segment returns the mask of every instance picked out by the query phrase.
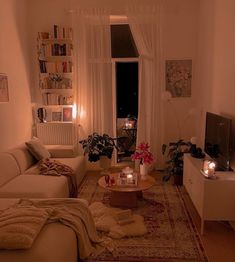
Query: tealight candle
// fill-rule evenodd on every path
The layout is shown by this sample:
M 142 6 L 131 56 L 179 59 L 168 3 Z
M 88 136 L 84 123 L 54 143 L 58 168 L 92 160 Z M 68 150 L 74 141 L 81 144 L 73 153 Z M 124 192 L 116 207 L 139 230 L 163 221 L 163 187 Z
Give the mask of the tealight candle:
M 215 163 L 214 162 L 210 162 L 208 166 L 208 176 L 213 176 L 215 172 Z
M 203 164 L 203 171 L 206 175 L 207 176 L 209 177 L 214 176 L 215 172 L 215 166 L 216 166 L 214 162 L 209 160 L 205 160 Z
M 127 182 L 131 183 L 133 179 L 133 175 L 131 174 L 127 174 Z

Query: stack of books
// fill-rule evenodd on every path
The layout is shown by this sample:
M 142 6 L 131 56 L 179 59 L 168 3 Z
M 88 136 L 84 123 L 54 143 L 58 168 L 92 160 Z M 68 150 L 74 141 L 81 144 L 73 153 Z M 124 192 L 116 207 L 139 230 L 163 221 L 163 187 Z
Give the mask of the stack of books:
M 129 209 L 125 210 L 119 211 L 115 214 L 115 217 L 117 221 L 118 224 L 120 225 L 124 225 L 135 222 L 133 216 L 132 211 Z

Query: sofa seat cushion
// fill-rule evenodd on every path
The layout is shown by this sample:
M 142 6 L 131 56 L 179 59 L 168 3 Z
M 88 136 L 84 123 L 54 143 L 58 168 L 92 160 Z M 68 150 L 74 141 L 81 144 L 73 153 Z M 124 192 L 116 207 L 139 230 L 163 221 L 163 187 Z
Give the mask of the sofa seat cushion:
M 0 188 L 0 198 L 64 198 L 69 197 L 69 192 L 67 178 L 63 176 L 54 176 L 32 175 L 19 175 Z
M 55 160 L 72 168 L 73 169 L 76 176 L 77 187 L 78 186 L 79 186 L 86 172 L 86 166 L 85 157 L 83 156 L 76 156 L 78 157 L 68 158 L 52 158 L 52 160 Z M 23 173 L 26 175 L 39 175 L 40 173 L 39 169 L 37 164 L 32 166 Z
M 86 166 L 85 157 L 83 155 L 79 155 L 79 156 L 72 158 L 52 158 L 62 163 L 63 164 L 67 165 L 73 169 L 75 173 L 76 177 L 76 181 L 78 186 L 79 186 L 81 182 L 85 175 L 86 171 Z

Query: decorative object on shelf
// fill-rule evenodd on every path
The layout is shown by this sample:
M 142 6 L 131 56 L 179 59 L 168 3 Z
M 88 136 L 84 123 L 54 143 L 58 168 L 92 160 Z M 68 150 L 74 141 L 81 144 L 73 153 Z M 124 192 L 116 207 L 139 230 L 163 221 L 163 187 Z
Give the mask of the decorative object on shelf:
M 88 154 L 88 159 L 90 162 L 94 162 L 99 161 L 101 156 L 105 156 L 111 159 L 114 148 L 118 149 L 115 143 L 116 138 L 113 138 L 106 134 L 100 135 L 96 132 L 88 136 L 88 138 L 80 141 L 79 142 L 82 146 L 84 150 L 84 154 Z
M 205 161 L 204 159 L 203 166 L 203 175 L 208 178 L 216 178 L 215 171 L 215 169 L 216 165 L 214 161 L 206 159 Z
M 0 73 L 0 102 L 9 102 L 8 84 L 8 79 L 7 75 L 3 74 Z
M 140 173 L 141 179 L 145 180 L 148 172 L 148 165 L 152 163 L 154 159 L 152 154 L 149 150 L 150 146 L 149 147 L 148 143 L 143 142 L 141 143 L 140 143 L 135 152 L 132 156 L 131 155 L 132 160 L 139 160 L 140 162 Z
M 40 82 L 40 88 L 43 89 L 72 89 L 72 81 L 70 78 L 66 77 L 61 73 L 49 73 L 49 75 L 45 75 L 45 78 L 41 77 Z
M 166 81 L 166 90 L 170 92 L 173 98 L 174 97 L 191 97 L 191 90 L 192 70 L 192 60 L 190 59 L 186 59 L 182 60 L 166 60 L 166 77 L 165 75 Z
M 37 110 L 37 114 L 38 118 L 41 123 L 45 123 L 46 121 L 47 114 L 46 113 L 46 109 L 41 107 L 42 108 L 38 108 Z
M 168 165 L 165 170 L 165 174 L 166 173 L 163 177 L 163 181 L 169 181 L 172 175 L 174 178 L 174 184 L 177 185 L 182 185 L 183 183 L 183 157 L 184 153 L 189 153 L 190 151 L 191 146 L 191 142 L 186 142 L 182 140 L 178 140 L 177 142 L 171 142 L 170 141 L 169 146 L 165 144 L 162 145 L 162 154 L 164 155 L 168 148 L 168 154 L 169 160 L 166 162 Z

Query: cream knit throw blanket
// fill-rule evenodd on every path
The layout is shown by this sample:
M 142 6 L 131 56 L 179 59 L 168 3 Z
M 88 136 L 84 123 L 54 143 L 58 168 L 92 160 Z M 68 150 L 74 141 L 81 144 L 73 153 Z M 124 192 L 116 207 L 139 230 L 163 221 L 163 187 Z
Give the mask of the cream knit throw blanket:
M 45 159 L 43 159 L 38 162 L 39 170 L 41 175 L 58 176 L 62 176 L 60 175 L 66 176 L 68 181 L 69 191 L 70 197 L 75 198 L 77 197 L 78 190 L 77 189 L 76 176 L 73 169 L 70 167 L 58 161 L 47 158 Z
M 84 201 L 77 199 L 71 199 L 45 199 L 39 200 L 35 199 L 21 200 L 14 206 L 0 212 L 0 248 L 9 249 L 23 249 L 30 248 L 44 224 L 55 222 L 59 222 L 73 229 L 77 236 L 78 240 L 78 248 L 81 260 L 93 255 L 98 254 L 106 243 L 98 237 L 92 215 Z

